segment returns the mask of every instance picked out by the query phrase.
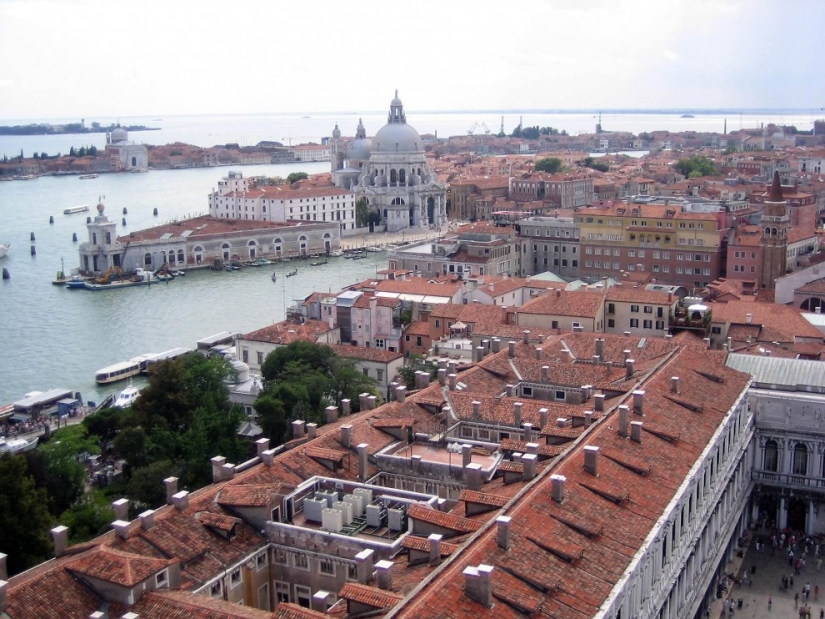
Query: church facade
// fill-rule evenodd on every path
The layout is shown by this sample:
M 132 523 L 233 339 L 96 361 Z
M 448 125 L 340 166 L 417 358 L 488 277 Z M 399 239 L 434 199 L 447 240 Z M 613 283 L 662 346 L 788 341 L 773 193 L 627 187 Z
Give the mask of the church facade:
M 396 232 L 408 228 L 446 225 L 446 185 L 439 182 L 436 173 L 427 165 L 423 141 L 418 132 L 407 124 L 402 102 L 397 96 L 392 100 L 387 124 L 378 131 L 372 139 L 368 138 L 360 120 L 355 137 L 345 148 L 337 124 L 331 141 L 333 182 L 338 186 L 349 188 L 356 194 L 356 199 L 366 199 L 371 210 L 380 214 L 382 224 L 388 232 Z

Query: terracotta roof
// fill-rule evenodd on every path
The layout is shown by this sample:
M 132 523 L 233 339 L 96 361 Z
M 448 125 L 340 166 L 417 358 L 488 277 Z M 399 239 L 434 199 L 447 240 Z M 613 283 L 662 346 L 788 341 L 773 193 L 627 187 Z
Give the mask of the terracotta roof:
M 348 583 L 338 592 L 339 597 L 367 605 L 371 606 L 377 609 L 391 608 L 401 600 L 403 596 L 392 592 L 357 583 Z
M 413 535 L 408 535 L 402 540 L 401 547 L 404 548 L 411 549 L 423 552 L 429 552 L 430 548 L 430 543 L 429 539 Z M 460 546 L 442 541 L 440 544 L 441 556 L 448 556 L 454 553 Z
M 348 345 L 329 345 L 339 356 L 351 359 L 358 360 L 381 363 L 388 363 L 403 358 L 403 353 L 376 348 L 370 348 Z
M 304 608 L 296 604 L 285 602 L 279 603 L 272 615 L 273 619 L 329 619 L 330 614 L 319 612 Z
M 241 524 L 243 520 L 226 515 L 209 512 L 201 512 L 196 515 L 196 518 L 203 524 L 227 532 L 231 531 L 237 526 Z
M 344 457 L 348 455 L 348 452 L 312 446 L 308 446 L 303 450 L 306 455 L 315 459 L 319 459 L 334 462 L 340 462 Z
M 413 278 L 409 280 L 380 280 L 375 287 L 376 292 L 386 292 L 404 294 L 414 294 L 431 296 L 454 297 L 462 285 L 455 283 L 432 283 L 422 278 Z
M 482 527 L 482 523 L 462 518 L 417 504 L 411 504 L 407 510 L 407 517 L 432 524 L 461 533 L 469 533 L 477 530 Z
M 319 335 L 324 334 L 332 329 L 325 321 L 307 320 L 302 324 L 283 321 L 243 335 L 238 339 L 286 345 L 291 342 L 301 340 L 316 341 Z
M 187 619 L 271 619 L 277 615 L 268 611 L 259 610 L 249 606 L 245 606 L 204 595 L 194 595 L 187 592 L 176 590 L 148 591 L 141 598 L 130 610 L 142 618 Z M 302 615 L 301 619 L 318 615 Z
M 404 428 L 413 426 L 415 421 L 411 416 L 410 418 L 396 418 L 374 419 L 370 420 L 370 425 L 375 428 Z
M 109 547 L 103 546 L 79 558 L 71 563 L 67 568 L 73 572 L 126 587 L 132 587 L 142 582 L 175 562 L 171 560 L 155 559 L 123 552 Z
M 222 505 L 241 507 L 260 507 L 267 506 L 272 501 L 273 493 L 273 488 L 269 485 L 245 484 L 239 484 L 235 485 L 227 485 L 221 489 L 216 498 L 217 502 Z
M 515 311 L 522 314 L 538 314 L 551 316 L 553 315 L 592 318 L 596 317 L 602 309 L 605 297 L 605 293 L 585 291 L 576 291 L 572 292 L 556 290 L 537 297 L 529 301 Z
M 637 288 L 619 284 L 607 290 L 606 297 L 606 301 L 631 302 L 655 304 L 663 305 L 676 302 L 677 298 L 666 292 L 647 290 L 643 287 Z
M 256 220 L 228 219 L 221 219 L 208 216 L 203 216 L 133 232 L 118 238 L 121 243 L 129 243 L 133 244 L 140 241 L 152 241 L 157 240 L 165 234 L 171 234 L 172 238 L 181 237 L 184 232 L 189 232 L 188 239 L 192 240 L 201 238 L 207 239 L 213 236 L 227 236 L 233 233 L 246 234 L 255 231 L 265 232 L 271 234 L 280 230 L 290 230 L 298 226 L 299 222 L 272 222 Z M 306 227 L 317 226 L 323 222 L 300 222 L 301 228 Z
M 476 503 L 490 506 L 500 508 L 507 504 L 509 499 L 502 497 L 465 489 L 460 492 L 459 500 L 462 501 Z

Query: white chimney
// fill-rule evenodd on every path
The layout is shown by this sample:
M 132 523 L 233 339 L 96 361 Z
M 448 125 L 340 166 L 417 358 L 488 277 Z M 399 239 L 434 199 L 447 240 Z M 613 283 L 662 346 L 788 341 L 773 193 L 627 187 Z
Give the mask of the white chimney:
M 516 346 L 517 342 L 512 340 L 508 342 L 508 354 L 510 358 L 515 357 L 516 353 Z
M 465 577 L 465 594 L 472 599 L 488 608 L 492 607 L 492 573 L 495 567 L 482 564 L 477 567 L 469 566 L 462 571 Z
M 543 348 L 536 347 L 535 352 L 535 358 L 538 360 L 543 360 L 544 356 Z
M 342 415 L 345 416 L 349 415 L 351 411 L 351 400 L 349 399 L 342 399 L 341 401 Z
M 111 523 L 112 528 L 114 529 L 117 536 L 123 539 L 128 539 L 128 532 L 130 523 L 128 521 L 120 520 L 116 520 Z
M 271 467 L 274 463 L 274 456 L 276 452 L 276 449 L 270 449 L 261 453 L 261 458 L 265 466 Z
M 178 481 L 178 477 L 169 477 L 164 479 L 164 483 L 166 490 L 166 501 L 167 505 L 171 505 L 173 495 L 177 493 Z
M 633 390 L 633 403 L 634 413 L 641 415 L 643 415 L 643 407 L 645 391 L 643 390 Z
M 627 359 L 625 363 L 626 374 L 626 378 L 632 378 L 632 377 L 634 373 L 634 360 L 632 359 Z
M 256 452 L 259 458 L 263 451 L 269 450 L 269 442 L 270 442 L 268 438 L 262 438 L 255 441 L 256 447 Z
M 497 542 L 499 547 L 505 550 L 509 550 L 510 544 L 510 530 L 512 518 L 508 516 L 500 516 L 496 518 L 497 528 Z
M 116 520 L 121 520 L 128 521 L 129 505 L 129 500 L 125 498 L 122 498 L 112 502 L 111 506 L 113 510 L 114 514 Z
M 537 454 L 531 454 L 527 453 L 522 455 L 521 460 L 523 467 L 523 481 L 530 481 L 535 477 L 536 471 L 536 463 L 538 458 Z
M 552 483 L 551 492 L 552 499 L 558 503 L 562 503 L 564 499 L 565 494 L 566 476 L 555 474 L 550 477 Z
M 174 507 L 180 511 L 184 511 L 188 506 L 188 491 L 181 491 L 172 496 L 172 500 Z
M 545 365 L 541 367 L 542 375 L 542 379 L 544 383 L 549 382 L 549 366 Z
M 147 510 L 143 512 L 138 516 L 141 525 L 142 530 L 148 530 L 152 528 L 154 524 L 154 518 L 155 510 Z
M 522 416 L 523 402 L 513 402 L 514 425 L 517 427 L 521 427 L 522 421 Z
M 329 602 L 331 593 L 324 590 L 319 590 L 311 597 L 311 610 L 322 613 L 326 613 L 329 609 L 330 605 Z
M 457 379 L 457 375 L 454 373 L 452 373 L 448 375 L 449 383 L 449 390 L 453 392 L 456 388 Z
M 628 437 L 628 431 L 629 417 L 628 419 L 629 407 L 626 405 L 619 405 L 619 435 L 623 437 Z
M 529 330 L 524 330 L 523 333 L 523 341 L 525 344 L 529 344 L 529 340 L 530 332 Z
M 368 450 L 369 446 L 367 443 L 362 443 L 357 446 L 359 469 L 359 481 L 366 481 L 368 473 L 368 458 L 369 454 Z
M 54 544 L 54 552 L 56 557 L 60 557 L 65 551 L 68 546 L 68 527 L 60 525 L 51 529 L 51 534 Z
M 222 479 L 226 480 L 230 480 L 234 478 L 235 470 L 235 465 L 232 463 L 225 463 L 222 468 Z
M 640 443 L 641 439 L 642 427 L 643 425 L 641 421 L 634 421 L 630 423 L 631 429 L 631 440 Z
M 318 427 L 316 423 L 306 423 L 307 437 L 310 439 L 314 439 L 317 434 L 317 427 Z
M 500 352 L 501 339 L 496 337 L 493 337 L 491 345 L 491 349 L 493 353 L 496 353 Z
M 439 368 L 438 371 L 438 381 L 441 386 L 442 386 L 446 385 L 447 379 L 447 372 L 446 368 Z
M 595 411 L 598 412 L 604 412 L 605 394 L 600 393 L 594 395 Z
M 393 566 L 393 562 L 386 560 L 380 560 L 375 565 L 378 585 L 380 589 L 389 591 L 392 587 L 392 576 L 391 569 Z
M 429 554 L 429 565 L 434 566 L 438 565 L 440 563 L 441 555 L 441 545 L 442 535 L 433 533 L 428 536 L 428 540 L 430 545 Z
M 539 409 L 540 423 L 540 430 L 544 428 L 547 424 L 549 419 L 549 409 L 545 408 Z
M 404 403 L 405 401 L 407 387 L 403 385 L 400 385 L 395 388 L 395 399 L 400 403 Z
M 334 423 L 338 418 L 338 408 L 335 406 L 329 406 L 325 408 L 326 418 L 326 424 Z
M 593 411 L 587 410 L 585 411 L 584 412 L 584 423 L 585 427 L 589 427 L 592 423 Z
M 748 313 L 747 315 L 746 313 L 746 322 L 747 324 L 751 324 L 752 322 L 752 318 L 753 318 L 752 314 Z
M 480 408 L 481 406 L 481 402 L 479 401 L 474 401 L 472 402 L 473 412 L 473 418 L 476 419 L 480 418 L 481 414 Z
M 465 483 L 469 489 L 477 491 L 481 489 L 482 484 L 481 473 L 482 465 L 475 463 L 471 463 L 463 467 L 464 471 Z
M 680 393 L 679 392 L 679 386 L 680 380 L 678 376 L 673 376 L 671 380 L 671 391 L 676 394 Z
M 361 584 L 367 584 L 369 581 L 372 575 L 374 564 L 374 550 L 370 549 L 365 549 L 355 555 L 357 580 Z
M 461 444 L 462 458 L 462 466 L 465 467 L 472 462 L 472 450 L 473 448 L 471 444 Z
M 4 553 L 0 553 L 0 580 L 7 580 L 8 576 L 7 563 L 7 555 Z
M 595 476 L 598 476 L 598 463 L 599 447 L 595 446 L 587 445 L 584 448 L 584 455 L 585 459 L 584 466 L 585 470 Z
M 296 420 L 291 423 L 293 439 L 298 439 L 303 437 L 305 433 L 305 420 Z
M 213 483 L 216 483 L 222 481 L 223 470 L 223 466 L 226 462 L 226 458 L 222 456 L 216 456 L 210 459 L 212 471 L 212 477 Z
M 345 424 L 340 427 L 340 439 L 343 446 L 348 449 L 351 448 L 352 431 L 353 427 L 351 424 Z

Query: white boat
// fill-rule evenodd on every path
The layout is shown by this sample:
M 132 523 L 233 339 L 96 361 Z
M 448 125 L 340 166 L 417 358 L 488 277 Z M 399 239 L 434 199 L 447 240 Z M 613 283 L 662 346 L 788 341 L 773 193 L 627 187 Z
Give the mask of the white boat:
M 39 438 L 38 436 L 27 438 L 12 438 L 0 437 L 0 454 L 15 454 L 22 453 L 36 449 Z
M 0 244 L 0 258 L 2 258 L 6 256 L 11 246 L 11 244 Z
M 112 406 L 116 408 L 127 408 L 131 406 L 137 398 L 139 394 L 139 390 L 130 383 L 129 386 L 119 393 L 113 405 Z
M 92 179 L 98 178 L 98 174 L 94 173 L 90 173 L 92 174 L 84 174 L 79 176 L 79 179 L 83 180 Z
M 72 207 L 64 209 L 63 213 L 67 215 L 90 211 L 89 210 L 89 205 L 79 205 L 81 206 Z
M 95 374 L 95 379 L 98 384 L 106 384 L 126 379 L 139 374 L 143 368 L 144 364 L 148 358 L 155 356 L 154 352 L 133 358 L 127 361 L 114 364 L 98 370 Z

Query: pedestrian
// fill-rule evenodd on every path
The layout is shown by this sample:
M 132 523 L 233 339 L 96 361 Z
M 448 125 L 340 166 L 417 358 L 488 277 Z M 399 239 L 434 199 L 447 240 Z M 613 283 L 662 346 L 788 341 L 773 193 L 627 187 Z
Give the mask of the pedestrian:
M 796 608 L 798 607 L 799 597 L 799 591 L 795 592 L 794 601 L 794 607 Z
M 825 619 L 825 609 L 821 608 L 820 613 L 820 619 Z
M 816 568 L 819 572 L 822 564 L 822 559 L 820 558 L 817 559 Z
M 768 600 L 768 610 L 771 610 L 772 606 L 772 597 L 773 596 L 769 595 Z

